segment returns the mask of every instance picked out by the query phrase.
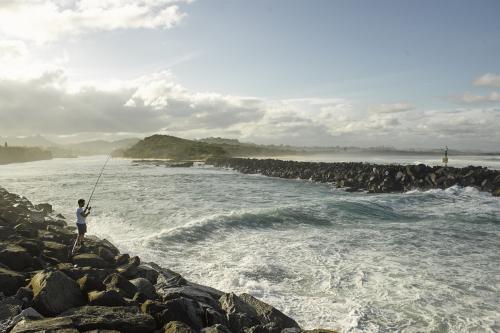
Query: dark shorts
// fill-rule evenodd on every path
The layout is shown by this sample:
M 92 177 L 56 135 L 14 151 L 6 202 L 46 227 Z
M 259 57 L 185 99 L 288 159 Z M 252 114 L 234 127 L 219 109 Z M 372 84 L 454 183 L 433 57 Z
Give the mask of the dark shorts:
M 76 224 L 78 229 L 78 234 L 82 235 L 86 233 L 87 232 L 87 228 L 86 224 L 80 224 L 78 223 Z

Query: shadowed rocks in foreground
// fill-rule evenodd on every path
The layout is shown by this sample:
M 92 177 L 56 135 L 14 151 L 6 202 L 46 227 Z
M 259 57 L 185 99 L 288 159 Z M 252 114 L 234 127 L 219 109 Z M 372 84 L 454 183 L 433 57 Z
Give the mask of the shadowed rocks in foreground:
M 55 215 L 50 204 L 34 205 L 25 198 L 8 192 L 0 187 L 0 332 L 26 333 L 31 332 L 116 332 L 167 332 L 171 333 L 192 332 L 214 333 L 219 332 L 283 332 L 294 333 L 303 331 L 295 321 L 273 307 L 247 294 L 228 294 L 209 287 L 190 282 L 177 273 L 152 263 L 142 263 L 140 258 L 122 254 L 110 241 L 88 236 L 85 253 L 68 256 L 76 236 L 75 227 L 67 225 L 63 215 Z
M 223 158 L 209 158 L 205 163 L 213 166 L 231 168 L 243 173 L 250 174 L 256 173 L 268 176 L 291 179 L 302 179 L 335 184 L 338 188 L 346 188 L 350 190 L 363 190 L 373 193 L 379 193 L 402 192 L 417 189 L 426 190 L 436 188 L 444 189 L 456 185 L 465 187 L 469 186 L 491 193 L 495 196 L 500 196 L 500 171 L 486 168 L 472 166 L 461 168 L 435 166 L 433 167 L 422 164 L 414 165 L 384 165 L 356 162 L 334 163 L 288 161 L 269 159 Z

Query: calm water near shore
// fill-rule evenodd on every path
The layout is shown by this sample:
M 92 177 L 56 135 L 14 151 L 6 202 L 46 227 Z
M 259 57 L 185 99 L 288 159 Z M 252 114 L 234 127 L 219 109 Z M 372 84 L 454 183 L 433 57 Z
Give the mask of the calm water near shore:
M 336 328 L 346 332 L 470 332 L 499 332 L 500 326 L 500 199 L 474 189 L 454 187 L 446 190 L 416 191 L 403 194 L 380 194 L 348 193 L 323 184 L 242 174 L 210 167 L 168 168 L 142 165 L 137 167 L 127 160 L 113 159 L 109 164 L 94 197 L 93 212 L 88 222 L 90 233 L 109 239 L 119 246 L 121 251 L 140 255 L 143 260 L 157 262 L 182 274 L 187 278 L 225 291 L 248 292 L 263 299 L 293 317 L 305 328 L 321 327 Z M 105 157 L 87 157 L 75 159 L 62 159 L 0 166 L 0 186 L 27 197 L 35 203 L 50 202 L 72 222 L 77 199 L 89 195 Z M 477 157 L 472 164 L 464 157 L 464 165 L 479 164 L 500 170 L 500 162 L 492 157 Z

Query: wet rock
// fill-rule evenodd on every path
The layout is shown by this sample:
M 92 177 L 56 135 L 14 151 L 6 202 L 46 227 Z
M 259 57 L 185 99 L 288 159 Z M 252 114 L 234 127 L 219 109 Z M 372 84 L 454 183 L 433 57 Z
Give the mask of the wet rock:
M 195 333 L 195 331 L 189 327 L 189 326 L 182 322 L 178 321 L 172 321 L 170 322 L 164 326 L 164 333 Z
M 153 285 L 157 283 L 159 273 L 153 268 L 146 264 L 142 264 L 137 267 L 137 276 L 146 279 L 153 284 Z
M 238 296 L 242 300 L 253 308 L 257 314 L 260 322 L 266 324 L 270 323 L 274 323 L 281 329 L 293 327 L 299 328 L 299 325 L 291 318 L 287 316 L 280 311 L 268 304 L 263 302 L 252 296 L 248 294 L 244 293 Z
M 116 265 L 121 266 L 127 264 L 129 262 L 130 258 L 129 254 L 125 253 L 126 254 L 121 254 L 117 256 L 114 258 L 115 260 Z
M 9 245 L 0 252 L 0 262 L 10 268 L 17 271 L 21 271 L 33 265 L 34 261 L 32 257 L 26 249 L 20 246 L 16 245 Z
M 128 263 L 124 265 L 117 268 L 117 271 L 125 277 L 128 278 L 135 278 L 137 275 L 138 268 L 136 268 L 140 265 L 140 261 L 139 257 L 135 256 L 135 257 L 130 258 Z
M 226 312 L 227 319 L 229 323 L 229 328 L 234 332 L 239 332 L 244 331 L 244 329 L 259 325 L 259 321 L 257 319 L 258 315 L 254 308 L 246 303 L 233 293 L 229 293 L 222 296 L 219 300 L 221 308 Z
M 33 303 L 33 307 L 42 314 L 46 316 L 51 316 L 56 315 L 70 308 L 82 305 L 84 302 L 81 292 L 76 282 L 60 271 L 44 271 L 36 274 L 31 280 L 31 285 L 34 294 Z
M 98 329 L 117 330 L 121 332 L 136 333 L 142 333 L 153 332 L 156 326 L 154 319 L 148 314 L 141 313 L 137 307 L 115 307 L 93 306 L 85 306 L 77 308 L 71 309 L 61 315 L 72 320 L 74 325 L 78 330 L 82 331 Z
M 154 299 L 158 298 L 155 288 L 151 283 L 150 281 L 144 278 L 137 278 L 129 281 L 136 287 L 137 291 L 143 294 L 148 298 L 150 299 Z
M 183 322 L 187 324 L 194 329 L 201 329 L 204 325 L 203 315 L 204 313 L 203 309 L 199 303 L 191 299 L 181 297 L 166 301 L 164 304 L 166 308 L 162 312 L 160 316 L 161 323 L 167 323 L 171 321 L 179 321 Z
M 45 241 L 44 243 L 43 241 L 43 246 L 44 250 L 43 251 L 44 255 L 48 256 L 49 257 L 54 258 L 62 262 L 68 261 L 67 260 L 69 252 L 69 247 L 66 245 L 54 242 L 49 241 Z
M 23 320 L 16 324 L 16 326 L 12 329 L 11 333 L 24 333 L 47 332 L 57 332 L 63 329 L 74 329 L 73 323 L 70 318 L 58 317 L 53 318 L 49 318 L 37 320 Z
M 107 290 L 105 291 L 92 291 L 88 293 L 89 305 L 108 306 L 123 306 L 127 305 L 127 303 L 117 290 Z
M 97 255 L 92 253 L 82 253 L 84 254 L 79 254 L 73 257 L 72 260 L 73 263 L 79 266 L 84 267 L 89 266 L 87 267 L 102 268 L 106 268 L 110 266 L 108 262 L 107 262 Z
M 12 270 L 5 268 L 0 268 L 0 290 L 4 295 L 9 296 L 14 295 L 20 287 L 22 287 L 25 283 L 25 277 L 21 274 Z
M 212 326 L 204 328 L 201 331 L 201 333 L 231 333 L 231 332 L 226 326 L 219 324 L 217 324 Z
M 123 276 L 117 273 L 113 273 L 104 279 L 103 283 L 108 291 L 114 289 L 119 290 L 124 297 L 131 298 L 134 296 L 137 291 L 137 288 Z

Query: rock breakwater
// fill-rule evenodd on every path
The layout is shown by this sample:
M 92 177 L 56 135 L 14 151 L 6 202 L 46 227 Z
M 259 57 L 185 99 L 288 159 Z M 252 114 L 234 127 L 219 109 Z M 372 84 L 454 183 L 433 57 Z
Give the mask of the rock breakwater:
M 24 197 L 11 193 L 0 187 L 0 332 L 24 333 L 29 332 L 181 332 L 249 332 L 282 332 L 291 333 L 303 331 L 296 322 L 275 308 L 247 294 L 225 293 L 210 287 L 190 282 L 177 273 L 153 263 L 143 263 L 139 257 L 122 253 L 109 241 L 92 236 L 86 238 L 85 246 L 73 256 L 69 255 L 76 236 L 75 227 L 68 224 L 63 216 L 53 211 L 50 204 L 35 205 Z M 317 332 L 332 332 L 323 330 L 313 330 Z
M 403 192 L 415 189 L 427 190 L 437 188 L 443 189 L 457 185 L 465 187 L 469 186 L 491 193 L 495 196 L 500 196 L 500 171 L 486 168 L 472 166 L 461 168 L 434 166 L 433 167 L 422 164 L 414 165 L 386 165 L 354 162 L 338 163 L 308 162 L 288 161 L 272 159 L 224 158 L 209 158 L 205 163 L 213 166 L 231 168 L 242 173 L 251 174 L 257 173 L 268 176 L 291 179 L 302 179 L 328 183 L 332 183 L 337 187 L 352 190 L 363 190 L 373 193 Z

